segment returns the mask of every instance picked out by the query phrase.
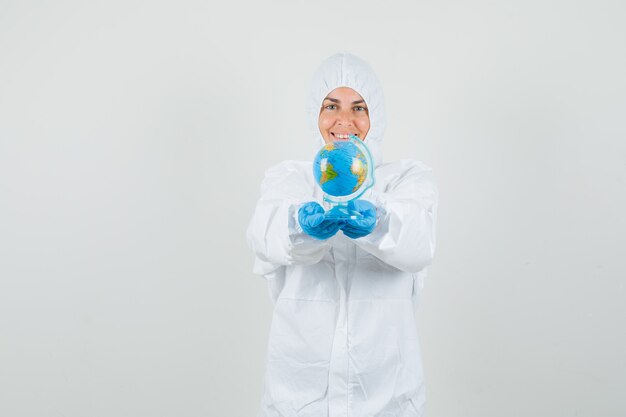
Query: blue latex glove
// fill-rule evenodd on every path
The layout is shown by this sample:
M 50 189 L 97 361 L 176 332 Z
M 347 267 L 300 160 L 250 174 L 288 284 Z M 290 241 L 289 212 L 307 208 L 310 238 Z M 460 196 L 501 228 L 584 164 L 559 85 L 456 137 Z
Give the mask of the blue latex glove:
M 371 202 L 364 200 L 353 200 L 348 203 L 349 212 L 355 210 L 362 214 L 362 217 L 358 219 L 346 219 L 341 223 L 340 227 L 344 234 L 352 239 L 356 239 L 370 234 L 376 226 L 377 216 L 376 207 Z
M 325 211 L 321 205 L 316 202 L 308 202 L 301 206 L 298 213 L 298 220 L 301 227 L 305 233 L 319 240 L 324 240 L 329 238 L 336 234 L 339 229 L 341 223 L 337 220 L 329 219 L 325 219 Z

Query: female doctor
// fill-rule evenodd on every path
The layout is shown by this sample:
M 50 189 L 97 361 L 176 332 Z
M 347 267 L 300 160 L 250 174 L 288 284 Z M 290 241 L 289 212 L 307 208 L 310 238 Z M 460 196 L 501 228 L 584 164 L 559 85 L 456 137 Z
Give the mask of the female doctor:
M 375 161 L 375 184 L 352 206 L 363 214 L 362 220 L 342 222 L 323 219 L 325 208 L 321 189 L 313 181 L 312 162 L 285 161 L 267 170 L 261 186 L 261 194 L 247 230 L 247 242 L 255 254 L 254 272 L 267 278 L 274 309 L 269 338 L 264 393 L 258 417 L 419 417 L 424 415 L 425 391 L 414 309 L 427 267 L 431 264 L 435 248 L 435 229 L 438 194 L 430 168 L 421 162 L 408 159 L 383 164 L 380 149 L 385 123 L 383 95 L 378 79 L 368 64 L 351 54 L 341 53 L 326 59 L 313 76 L 307 106 L 307 114 L 311 132 L 318 145 L 355 135 L 367 144 Z

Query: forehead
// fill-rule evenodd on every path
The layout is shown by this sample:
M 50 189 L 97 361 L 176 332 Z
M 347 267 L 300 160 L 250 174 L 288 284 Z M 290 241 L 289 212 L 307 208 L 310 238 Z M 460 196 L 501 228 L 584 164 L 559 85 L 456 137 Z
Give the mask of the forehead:
M 327 94 L 325 98 L 331 98 L 342 101 L 348 101 L 352 102 L 354 101 L 363 100 L 363 98 L 358 92 L 353 89 L 349 87 L 338 87 Z

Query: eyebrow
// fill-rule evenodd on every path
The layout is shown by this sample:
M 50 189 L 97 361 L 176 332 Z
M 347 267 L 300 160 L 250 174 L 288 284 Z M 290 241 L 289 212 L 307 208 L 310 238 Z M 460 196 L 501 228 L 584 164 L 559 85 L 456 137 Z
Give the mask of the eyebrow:
M 327 97 L 323 100 L 328 100 L 335 103 L 340 103 L 340 100 L 328 97 Z M 365 103 L 365 101 L 363 100 L 356 100 L 358 101 L 353 101 L 352 104 L 356 104 Z

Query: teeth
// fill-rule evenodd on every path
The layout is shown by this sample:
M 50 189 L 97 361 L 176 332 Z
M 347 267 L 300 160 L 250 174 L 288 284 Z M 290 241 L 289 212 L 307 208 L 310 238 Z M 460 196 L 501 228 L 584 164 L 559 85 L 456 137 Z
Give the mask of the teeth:
M 350 135 L 348 134 L 335 134 L 334 133 L 335 137 L 342 139 L 345 139 L 349 138 Z

